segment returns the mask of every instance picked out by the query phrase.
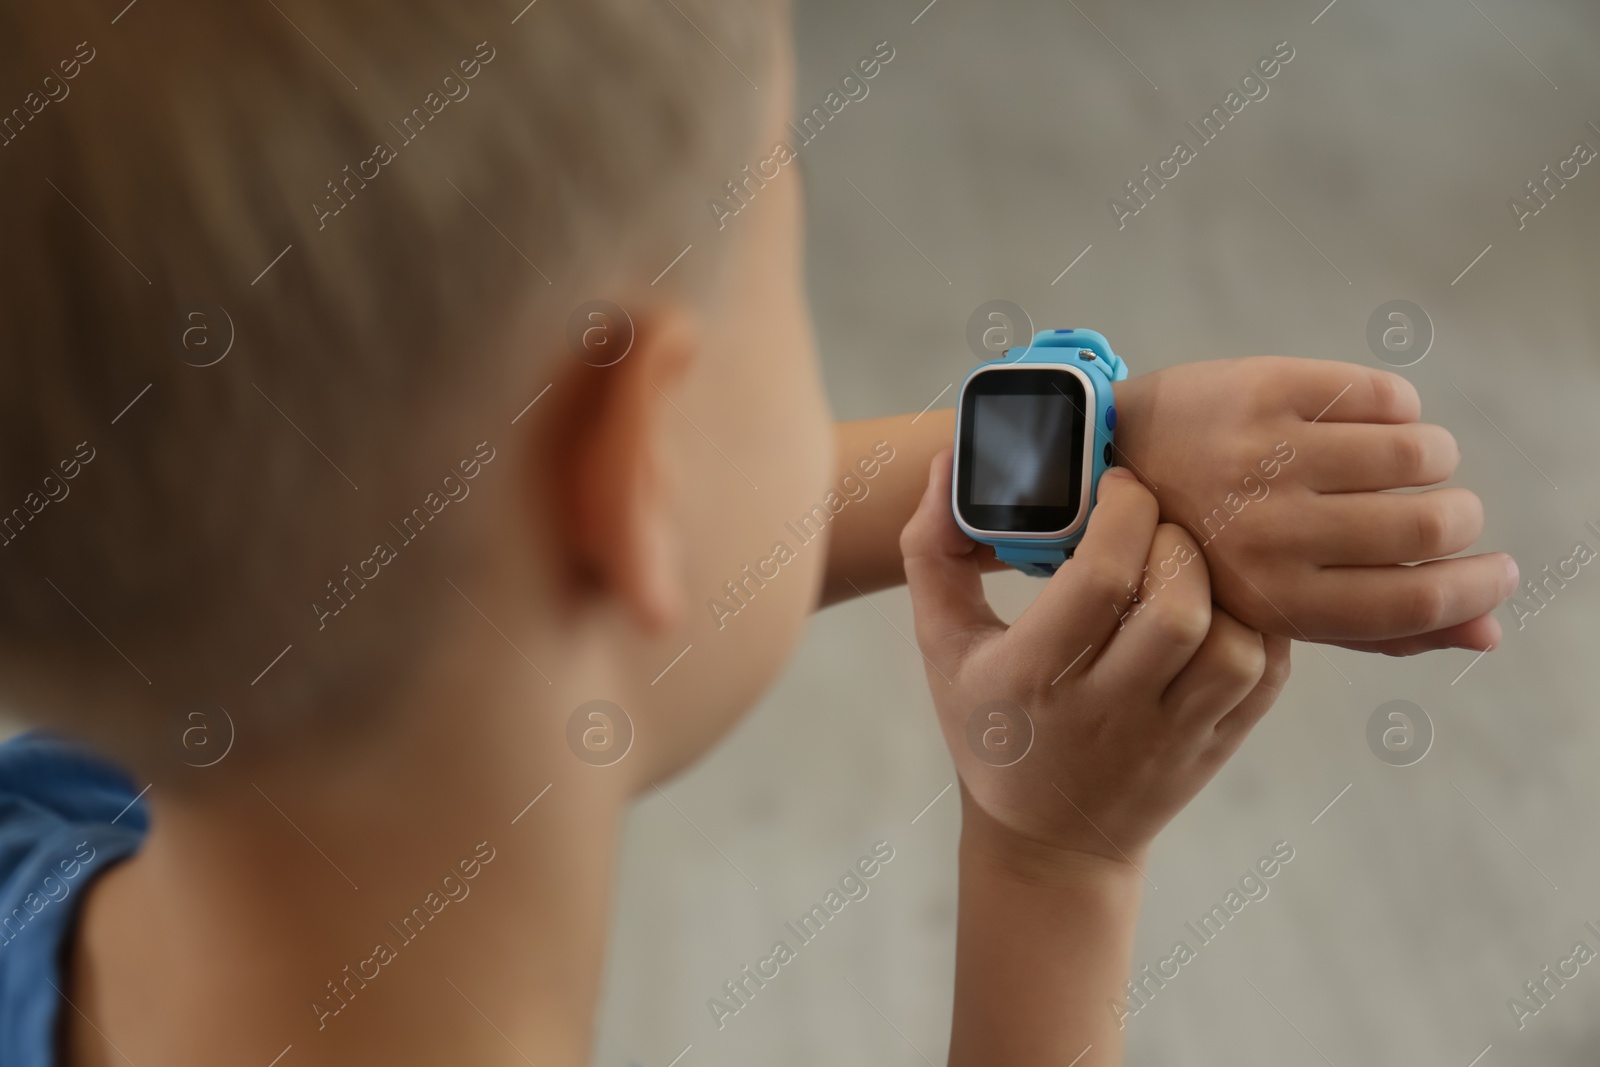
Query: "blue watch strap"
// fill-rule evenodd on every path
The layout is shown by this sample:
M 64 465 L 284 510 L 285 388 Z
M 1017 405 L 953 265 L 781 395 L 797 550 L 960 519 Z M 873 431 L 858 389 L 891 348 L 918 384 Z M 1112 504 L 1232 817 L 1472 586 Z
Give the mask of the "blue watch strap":
M 1040 577 L 1051 577 L 1073 553 L 1073 548 L 1024 548 L 1007 545 L 995 545 L 996 557 L 1013 568 L 1031 576 Z
M 1021 350 L 1013 349 L 1008 352 L 1019 352 L 1017 362 L 1028 362 L 1030 354 L 1037 349 L 1071 348 L 1094 353 L 1095 360 L 1083 360 L 1078 364 L 1088 371 L 1098 371 L 1108 384 L 1126 379 L 1129 375 L 1126 363 L 1113 352 L 1106 338 L 1096 331 L 1088 329 L 1059 329 L 1038 332 L 1028 347 Z M 1039 361 L 1060 359 L 1060 352 L 1046 352 L 1039 357 Z

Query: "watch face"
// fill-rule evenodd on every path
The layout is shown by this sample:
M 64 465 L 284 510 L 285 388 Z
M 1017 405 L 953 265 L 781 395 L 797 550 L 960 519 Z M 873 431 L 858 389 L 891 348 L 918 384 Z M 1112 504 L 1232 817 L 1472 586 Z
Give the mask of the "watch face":
M 1088 396 L 1083 379 L 1070 370 L 1046 366 L 999 366 L 972 374 L 960 398 L 955 494 L 957 513 L 971 530 L 994 534 L 1065 535 L 1078 522 L 1084 501 Z

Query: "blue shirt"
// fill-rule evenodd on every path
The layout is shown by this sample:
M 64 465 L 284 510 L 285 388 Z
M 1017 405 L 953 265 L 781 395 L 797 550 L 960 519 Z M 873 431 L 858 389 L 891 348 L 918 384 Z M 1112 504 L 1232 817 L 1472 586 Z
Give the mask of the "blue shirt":
M 0 1065 L 7 1067 L 54 1067 L 57 1024 L 62 1005 L 64 950 L 71 940 L 78 909 L 93 878 L 138 849 L 148 828 L 148 813 L 134 784 L 119 770 L 60 740 L 32 732 L 0 744 Z

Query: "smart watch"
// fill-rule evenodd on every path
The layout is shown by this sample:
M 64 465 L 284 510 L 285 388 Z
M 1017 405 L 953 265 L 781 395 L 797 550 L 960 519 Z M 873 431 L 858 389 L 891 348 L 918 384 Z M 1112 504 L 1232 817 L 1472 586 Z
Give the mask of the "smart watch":
M 998 558 L 1026 574 L 1048 577 L 1069 559 L 1084 533 L 1102 472 L 1115 464 L 1113 436 L 1117 420 L 1112 383 L 1128 378 L 1127 366 L 1100 333 L 1085 328 L 1039 331 L 1028 346 L 1009 348 L 1000 359 L 978 365 L 964 380 L 958 397 L 952 507 L 958 525 L 971 539 L 994 546 Z

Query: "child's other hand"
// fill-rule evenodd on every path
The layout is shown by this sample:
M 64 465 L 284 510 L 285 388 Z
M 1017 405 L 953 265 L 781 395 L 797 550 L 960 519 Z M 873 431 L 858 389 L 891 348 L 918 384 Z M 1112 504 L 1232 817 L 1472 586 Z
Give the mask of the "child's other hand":
M 1163 518 L 1184 525 L 1204 546 L 1216 601 L 1248 626 L 1269 633 L 1401 656 L 1444 647 L 1488 648 L 1497 643 L 1502 631 L 1490 612 L 1517 588 L 1515 564 L 1503 552 L 1443 559 L 1468 548 L 1482 532 L 1483 508 L 1475 493 L 1456 487 L 1416 493 L 1387 493 L 1382 490 L 1435 485 L 1452 476 L 1460 457 L 1454 438 L 1442 427 L 1421 423 L 1417 390 L 1398 374 L 1342 363 L 1271 356 L 1185 364 L 1117 384 L 1118 448 L 1159 499 Z
M 1207 782 L 1273 702 L 1289 674 L 1288 640 L 1257 634 L 1213 605 L 1206 564 L 1191 537 L 1175 525 L 1159 525 L 1157 500 L 1126 471 L 1114 468 L 1101 480 L 1098 502 L 1081 545 L 1019 619 L 1009 627 L 993 613 L 985 597 L 977 548 L 956 526 L 950 511 L 951 452 L 935 457 L 925 497 L 900 537 L 917 632 L 941 726 L 964 787 L 965 836 L 976 834 L 997 859 L 1032 877 L 1049 878 L 1086 858 L 1137 865 L 1151 839 Z

